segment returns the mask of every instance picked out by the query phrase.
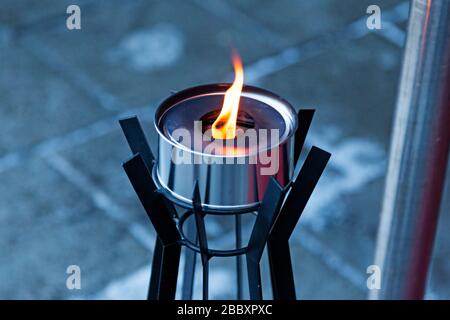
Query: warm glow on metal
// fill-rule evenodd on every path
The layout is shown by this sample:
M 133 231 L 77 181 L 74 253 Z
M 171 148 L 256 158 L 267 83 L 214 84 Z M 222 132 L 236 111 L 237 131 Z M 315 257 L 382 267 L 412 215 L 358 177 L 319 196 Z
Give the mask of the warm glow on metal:
M 233 52 L 233 63 L 235 74 L 235 78 L 231 87 L 226 91 L 222 108 L 218 117 L 212 125 L 212 136 L 216 139 L 234 139 L 236 135 L 236 126 L 239 106 L 239 102 L 243 86 L 244 76 L 242 63 L 239 55 L 235 52 Z

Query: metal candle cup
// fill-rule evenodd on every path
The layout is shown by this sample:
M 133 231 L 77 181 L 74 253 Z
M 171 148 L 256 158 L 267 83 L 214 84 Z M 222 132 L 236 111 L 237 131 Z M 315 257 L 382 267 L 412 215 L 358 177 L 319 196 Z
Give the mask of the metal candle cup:
M 226 147 L 224 152 L 208 152 L 208 146 L 233 142 L 227 140 L 203 141 L 202 135 L 198 136 L 199 130 L 202 134 L 208 125 L 208 116 L 218 110 L 222 104 L 224 95 L 230 84 L 212 84 L 190 88 L 177 93 L 164 100 L 156 110 L 154 122 L 158 135 L 158 151 L 157 164 L 154 169 L 154 178 L 169 198 L 186 207 L 191 206 L 194 182 L 198 181 L 205 209 L 220 212 L 246 210 L 257 207 L 264 194 L 270 176 L 275 176 L 281 185 L 285 185 L 293 173 L 294 133 L 297 127 L 297 119 L 294 109 L 287 101 L 268 91 L 250 86 L 244 86 L 239 103 L 240 113 L 237 126 L 251 126 L 257 134 L 259 141 L 265 128 L 268 133 L 277 128 L 280 137 L 272 144 L 271 134 L 268 135 L 269 140 L 264 144 L 259 145 L 254 143 L 241 148 Z M 176 132 L 181 129 L 183 133 L 190 133 L 192 140 L 180 139 Z M 272 174 L 267 174 L 267 166 L 273 166 L 278 169 Z M 203 128 L 195 128 L 195 121 L 203 121 Z M 277 162 L 268 164 L 264 159 Z

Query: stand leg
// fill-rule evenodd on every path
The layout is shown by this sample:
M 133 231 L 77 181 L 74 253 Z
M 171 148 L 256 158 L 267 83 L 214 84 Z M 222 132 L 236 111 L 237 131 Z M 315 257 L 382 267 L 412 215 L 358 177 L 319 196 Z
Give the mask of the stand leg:
M 140 153 L 149 168 L 151 168 L 154 160 L 154 157 L 146 138 L 139 121 L 136 115 L 128 118 L 120 119 L 119 122 L 131 150 L 133 154 Z
M 203 285 L 202 292 L 203 300 L 208 300 L 209 298 L 209 264 L 208 262 L 204 264 L 203 265 Z
M 149 291 L 149 297 L 155 297 L 155 288 L 157 288 L 156 299 L 174 299 L 175 295 L 181 249 L 180 241 L 181 236 L 173 219 L 172 210 L 169 209 L 169 205 L 162 194 L 158 193 L 155 186 L 147 166 L 143 158 L 140 154 L 136 154 L 129 160 L 123 164 L 124 169 L 138 197 L 155 229 L 162 248 L 158 248 L 159 244 L 155 247 L 155 255 L 156 259 L 152 267 L 152 274 L 151 283 Z M 161 262 L 157 264 L 159 256 L 161 258 Z
M 185 254 L 185 260 L 183 281 L 182 292 L 182 300 L 192 300 L 195 271 L 197 253 L 195 251 L 188 249 L 186 249 Z M 197 234 L 195 226 L 195 221 L 189 218 L 186 222 L 187 226 L 187 230 L 186 235 L 189 239 L 196 239 L 195 242 L 197 242 Z
M 294 164 L 298 161 L 302 149 L 311 123 L 314 115 L 315 111 L 314 109 L 300 109 L 297 114 L 298 124 L 298 128 L 295 133 L 294 157 Z
M 173 245 L 163 246 L 163 252 L 161 266 L 161 272 L 159 281 L 158 300 L 175 300 L 178 273 L 179 263 L 181 252 L 181 246 L 177 244 L 171 244 Z
M 247 260 L 246 258 L 249 286 L 249 291 L 250 299 L 253 300 L 262 300 L 263 298 L 262 293 L 261 278 L 260 265 L 259 261 L 256 261 L 252 260 L 247 254 Z
M 158 236 L 155 242 L 153 257 L 151 275 L 149 288 L 148 293 L 147 300 L 156 300 L 158 296 L 159 284 L 159 280 L 161 276 L 161 266 L 163 250 L 163 246 L 161 241 Z
M 279 211 L 283 199 L 284 191 L 277 181 L 272 177 L 267 188 L 256 219 L 248 245 L 248 249 L 246 256 L 248 275 L 250 299 L 253 300 L 261 300 L 262 298 L 261 280 L 260 269 L 260 262 L 268 237 L 276 216 Z
M 268 253 L 273 294 L 275 300 L 296 300 L 296 295 L 295 287 L 289 244 L 287 241 L 277 241 L 273 239 L 268 241 Z
M 193 208 L 197 230 L 199 245 L 201 253 L 201 257 L 203 269 L 203 300 L 208 300 L 209 276 L 209 262 L 208 245 L 206 232 L 205 227 L 204 219 L 204 215 L 201 203 L 200 193 L 198 184 L 197 180 L 194 187 L 194 191 L 192 199 L 193 204 Z
M 236 256 L 236 273 L 237 295 L 237 300 L 241 300 L 243 295 L 242 292 L 242 259 L 241 255 L 237 255 L 239 256 Z M 236 249 L 237 249 L 241 248 L 242 244 L 242 239 L 241 220 L 241 216 L 242 215 L 238 214 L 235 217 L 235 223 L 236 245 Z
M 273 295 L 275 300 L 283 299 L 292 300 L 296 300 L 294 281 L 289 246 L 289 239 L 310 197 L 326 166 L 331 155 L 327 152 L 316 147 L 312 147 L 298 175 L 293 182 L 276 221 L 271 231 L 268 241 L 269 264 L 271 269 L 271 276 Z

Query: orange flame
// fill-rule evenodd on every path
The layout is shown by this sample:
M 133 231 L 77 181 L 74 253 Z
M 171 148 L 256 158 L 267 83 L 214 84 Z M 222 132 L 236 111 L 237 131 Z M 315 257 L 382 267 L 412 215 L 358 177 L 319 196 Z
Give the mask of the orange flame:
M 244 78 L 243 68 L 241 60 L 239 56 L 236 52 L 234 52 L 232 57 L 235 74 L 235 78 L 231 87 L 226 91 L 222 108 L 218 117 L 212 125 L 212 135 L 214 139 L 234 139 L 236 135 L 236 127 L 239 105 L 240 96 L 242 91 Z

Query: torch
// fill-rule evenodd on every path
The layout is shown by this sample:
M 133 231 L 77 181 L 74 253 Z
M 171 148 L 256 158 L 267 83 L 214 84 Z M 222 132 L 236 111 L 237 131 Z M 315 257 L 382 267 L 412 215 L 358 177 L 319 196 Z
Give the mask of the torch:
M 236 257 L 237 289 L 237 299 L 242 298 L 242 274 L 241 259 L 244 255 L 246 259 L 250 299 L 262 299 L 260 262 L 264 248 L 268 246 L 272 288 L 274 299 L 295 299 L 295 288 L 289 248 L 289 239 L 330 157 L 330 153 L 313 146 L 302 165 L 298 159 L 315 110 L 300 110 L 297 114 L 289 102 L 272 92 L 244 84 L 244 71 L 240 57 L 234 51 L 233 58 L 235 78 L 232 84 L 212 84 L 197 86 L 175 93 L 162 102 L 155 112 L 154 123 L 158 137 L 158 151 L 155 159 L 137 118 L 133 117 L 119 120 L 134 156 L 123 165 L 129 179 L 157 233 L 148 295 L 148 299 L 175 299 L 181 247 L 186 249 L 182 299 L 191 299 L 196 256 L 200 254 L 203 271 L 203 298 L 208 300 L 209 280 L 209 260 L 216 257 Z M 211 249 L 208 244 L 205 221 L 206 215 L 218 215 L 235 218 L 235 249 Z M 245 214 L 252 214 L 256 217 L 247 245 L 242 244 L 241 216 Z M 298 168 L 298 175 L 294 176 L 294 163 Z

